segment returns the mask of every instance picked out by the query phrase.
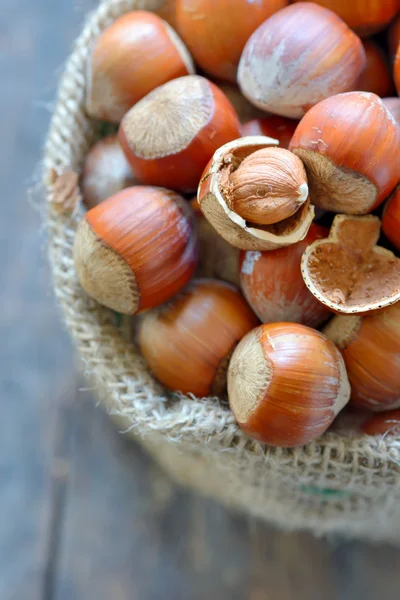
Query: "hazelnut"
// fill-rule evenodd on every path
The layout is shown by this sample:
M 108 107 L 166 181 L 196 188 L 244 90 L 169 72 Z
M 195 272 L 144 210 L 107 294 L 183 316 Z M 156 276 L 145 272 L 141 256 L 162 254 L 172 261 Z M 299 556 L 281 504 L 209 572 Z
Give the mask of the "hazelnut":
M 240 255 L 240 273 L 241 287 L 245 297 L 251 307 L 263 323 L 267 323 L 284 321 L 301 323 L 316 328 L 329 318 L 331 312 L 312 295 L 303 282 L 300 265 L 302 256 L 307 247 L 316 240 L 327 237 L 329 230 L 313 223 L 304 239 L 287 247 L 267 252 L 251 251 L 242 251 Z
M 246 43 L 239 65 L 238 76 L 239 85 L 244 95 L 254 104 L 264 110 L 286 117 L 300 119 L 308 109 L 327 97 L 353 89 L 366 64 L 365 52 L 360 39 L 347 26 L 340 18 L 330 11 L 314 4 L 304 2 L 286 7 L 265 21 L 253 34 Z
M 362 432 L 368 435 L 381 435 L 385 437 L 389 435 L 394 435 L 399 438 L 400 430 L 400 410 L 392 410 L 379 414 L 375 414 L 364 421 L 361 426 Z
M 386 107 L 392 115 L 399 126 L 400 126 L 400 98 L 398 97 L 389 97 L 387 98 L 383 98 L 382 101 Z
M 87 155 L 84 163 L 81 184 L 84 202 L 86 206 L 90 209 L 119 191 L 134 184 L 134 180 L 132 172 L 118 141 L 118 137 L 113 135 L 100 140 L 93 146 Z
M 235 110 L 241 123 L 244 123 L 250 119 L 265 116 L 265 113 L 251 104 L 247 98 L 246 99 L 236 84 L 218 81 L 214 81 L 214 82 L 226 96 L 231 103 Z M 262 133 L 249 133 L 248 135 L 267 135 Z M 245 135 L 242 128 L 242 135 Z
M 176 31 L 177 31 L 176 5 L 176 0 L 159 0 L 158 4 L 159 8 L 154 12 L 164 20 Z
M 273 138 L 278 140 L 281 148 L 288 149 L 291 140 L 298 124 L 298 122 L 294 120 L 272 115 L 259 118 L 253 119 L 245 123 L 241 128 L 243 137 L 250 136 L 264 136 Z
M 268 250 L 292 244 L 304 238 L 313 219 L 314 212 L 308 198 L 308 189 L 306 177 L 301 161 L 296 161 L 289 151 L 278 148 L 268 148 L 277 144 L 276 140 L 265 137 L 250 136 L 236 140 L 220 148 L 214 155 L 203 175 L 198 190 L 198 201 L 202 210 L 206 217 L 222 237 L 236 247 L 247 250 Z
M 398 367 L 400 359 L 400 302 L 380 312 L 365 317 L 341 315 L 334 317 L 324 329 L 324 334 L 340 349 L 346 365 L 352 391 L 350 405 L 359 408 L 375 411 L 382 411 L 400 407 L 400 371 Z
M 155 14 L 144 11 L 132 11 L 121 16 L 112 25 L 102 32 L 95 42 L 87 63 L 87 89 L 86 106 L 89 117 L 119 123 L 126 112 L 135 104 L 152 90 L 168 81 L 194 72 L 193 62 L 185 46 L 173 29 Z
M 394 78 L 397 91 L 400 95 L 400 42 L 399 44 L 394 64 Z
M 305 163 L 310 189 L 310 195 L 314 204 L 329 211 L 351 214 L 364 214 L 373 210 L 393 191 L 400 178 L 400 129 L 391 114 L 378 96 L 365 92 L 352 92 L 331 97 L 311 108 L 298 125 L 289 147 Z
M 389 199 L 385 207 L 382 218 L 382 231 L 393 246 L 400 252 L 400 185 Z
M 371 92 L 381 97 L 390 96 L 393 91 L 393 82 L 388 58 L 380 47 L 374 42 L 366 39 L 363 43 L 366 56 L 366 68 L 362 73 L 354 87 L 355 90 Z
M 205 78 L 193 75 L 176 79 L 156 89 L 138 103 L 125 115 L 119 130 L 119 140 L 134 174 L 142 183 L 162 186 L 187 192 L 196 190 L 203 170 L 217 148 L 229 141 L 240 137 L 240 124 L 235 111 L 229 101 L 219 88 Z
M 248 333 L 235 349 L 228 370 L 228 393 L 230 406 L 239 425 L 248 435 L 262 442 L 276 446 L 291 447 L 305 444 L 316 439 L 324 433 L 349 400 L 350 388 L 343 359 L 334 344 L 319 332 L 299 324 L 288 323 L 264 324 Z
M 230 0 L 176 0 L 176 14 L 178 31 L 192 53 L 197 64 L 208 74 L 228 81 L 235 82 L 238 65 L 241 53 L 249 36 L 254 32 L 256 28 L 275 12 L 287 5 L 289 0 L 256 0 L 258 1 L 244 0 L 239 2 Z
M 388 34 L 388 43 L 390 56 L 393 61 L 396 54 L 397 50 L 400 43 L 400 13 L 393 21 L 389 29 Z
M 331 10 L 339 16 L 353 29 L 357 31 L 360 35 L 367 36 L 385 28 L 396 14 L 399 8 L 399 4 L 398 0 L 353 0 L 349 1 L 341 0 L 313 0 L 314 2 Z M 298 2 L 302 0 L 292 0 Z
M 239 249 L 233 246 L 220 236 L 203 214 L 198 203 L 196 198 L 192 198 L 191 205 L 196 218 L 198 243 L 199 249 L 199 261 L 197 273 L 199 277 L 206 278 L 213 278 L 225 281 L 239 287 L 240 285 L 239 262 Z
M 137 186 L 124 189 L 87 212 L 77 229 L 74 245 L 74 261 L 79 280 L 87 294 L 102 304 L 120 313 L 132 315 L 142 310 L 160 305 L 175 295 L 189 282 L 195 271 L 197 263 L 197 250 L 192 210 L 186 201 L 174 192 L 161 188 Z
M 193 394 L 199 397 L 223 394 L 226 388 L 226 373 L 229 359 L 234 348 L 246 333 L 256 326 L 258 321 L 239 292 L 232 286 L 224 282 L 208 279 L 195 280 L 176 298 L 166 305 L 143 315 L 140 325 L 139 340 L 140 349 L 152 372 L 161 383 L 172 390 Z
M 262 225 L 270 225 L 281 221 L 293 215 L 304 203 L 308 198 L 308 191 L 307 178 L 303 164 L 296 156 L 287 150 L 280 148 L 268 147 L 256 151 L 245 157 L 238 167 L 230 173 L 227 183 L 223 183 L 226 201 L 229 208 L 247 221 Z

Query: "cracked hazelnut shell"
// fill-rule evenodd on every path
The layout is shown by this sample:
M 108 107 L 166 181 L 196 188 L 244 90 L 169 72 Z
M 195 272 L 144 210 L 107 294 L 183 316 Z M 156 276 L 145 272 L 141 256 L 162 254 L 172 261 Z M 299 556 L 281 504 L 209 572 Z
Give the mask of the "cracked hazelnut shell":
M 234 210 L 231 192 L 231 175 L 238 171 L 245 159 L 260 150 L 274 150 L 269 146 L 276 146 L 278 141 L 266 137 L 250 136 L 233 141 L 218 149 L 203 174 L 198 190 L 198 200 L 201 210 L 209 221 L 222 237 L 236 247 L 246 250 L 269 250 L 289 245 L 303 239 L 307 233 L 314 216 L 314 210 L 310 203 L 309 198 L 305 199 L 307 185 L 302 179 L 304 175 L 300 167 L 300 173 L 297 186 L 301 188 L 302 200 L 298 209 L 295 213 L 288 217 L 269 225 L 262 225 L 248 221 Z M 274 200 L 274 189 L 272 185 L 272 191 L 268 189 L 263 199 L 268 206 L 268 194 L 272 193 L 272 204 Z M 251 193 L 254 188 L 254 181 L 252 175 L 248 181 Z M 288 151 L 277 148 L 277 155 Z M 255 212 L 260 208 L 257 200 Z M 242 180 L 242 184 L 246 184 L 246 180 Z
M 384 309 L 400 300 L 400 260 L 391 251 L 376 245 L 380 235 L 380 218 L 371 215 L 361 216 L 337 215 L 334 220 L 328 238 L 314 241 L 304 252 L 301 263 L 303 280 L 310 291 L 320 302 L 336 313 L 364 315 L 371 312 Z

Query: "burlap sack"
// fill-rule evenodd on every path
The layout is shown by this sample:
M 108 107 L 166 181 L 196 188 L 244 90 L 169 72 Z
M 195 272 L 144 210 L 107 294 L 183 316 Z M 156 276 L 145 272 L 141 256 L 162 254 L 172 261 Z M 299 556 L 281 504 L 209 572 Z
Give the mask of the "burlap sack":
M 92 40 L 119 15 L 133 9 L 156 10 L 163 0 L 105 0 L 88 20 L 66 65 L 45 149 L 44 176 L 48 205 L 45 218 L 49 234 L 49 253 L 54 279 L 55 292 L 62 308 L 65 321 L 84 362 L 87 374 L 97 391 L 99 399 L 110 414 L 119 419 L 122 427 L 137 437 L 173 478 L 221 501 L 289 529 L 306 528 L 318 534 L 337 532 L 352 536 L 400 541 L 400 439 L 367 437 L 350 430 L 326 433 L 318 443 L 291 450 L 266 447 L 247 438 L 241 433 L 227 407 L 214 398 L 197 399 L 183 396 L 174 400 L 154 381 L 135 347 L 124 339 L 112 313 L 87 298 L 77 281 L 72 258 L 72 246 L 80 209 L 71 216 L 64 214 L 54 202 L 54 186 L 64 195 L 64 200 L 75 200 L 74 178 L 56 178 L 67 171 L 79 172 L 86 153 L 98 134 L 98 127 L 85 115 L 85 62 Z

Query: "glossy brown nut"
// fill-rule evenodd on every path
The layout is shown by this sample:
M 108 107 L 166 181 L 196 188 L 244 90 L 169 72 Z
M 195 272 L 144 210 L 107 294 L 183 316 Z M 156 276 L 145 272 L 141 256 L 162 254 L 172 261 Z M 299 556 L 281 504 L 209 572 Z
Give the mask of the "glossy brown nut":
M 140 324 L 139 341 L 141 351 L 152 372 L 160 382 L 172 390 L 193 394 L 199 397 L 223 394 L 226 387 L 226 372 L 231 353 L 236 345 L 248 331 L 257 325 L 258 320 L 237 289 L 227 283 L 210 279 L 200 279 L 192 282 L 183 293 L 161 308 L 145 313 Z
M 304 2 L 286 7 L 265 21 L 254 33 L 247 42 L 240 61 L 238 73 L 238 82 L 243 93 L 252 103 L 266 111 L 286 117 L 300 119 L 308 109 L 329 96 L 354 89 L 354 85 L 366 64 L 365 52 L 360 39 L 343 21 L 330 11 L 310 2 Z
M 238 64 L 241 54 L 246 42 L 250 36 L 268 17 L 288 4 L 289 0 L 243 0 L 239 2 L 230 0 L 176 0 L 176 16 L 178 30 L 194 57 L 197 64 L 208 74 L 235 83 Z
M 400 436 L 400 410 L 393 410 L 375 415 L 370 417 L 362 423 L 361 428 L 362 432 L 368 435 L 383 435 L 381 436 L 393 435 Z
M 343 359 L 335 346 L 319 332 L 299 324 L 288 323 L 265 324 L 253 330 L 239 343 L 232 356 L 228 372 L 228 393 L 230 406 L 239 425 L 247 434 L 262 442 L 276 446 L 291 447 L 308 443 L 322 435 L 349 400 L 350 388 Z
M 194 73 L 194 66 L 189 53 L 177 34 L 167 23 L 153 13 L 144 11 L 132 11 L 121 16 L 101 34 L 95 42 L 87 64 L 87 85 L 86 106 L 89 116 L 99 119 L 119 123 L 125 114 L 131 107 L 155 88 L 175 78 Z
M 391 114 L 378 96 L 367 92 L 350 92 L 328 98 L 310 109 L 300 122 L 291 141 L 290 148 L 305 164 L 309 180 L 311 198 L 314 204 L 329 211 L 351 214 L 365 214 L 372 211 L 393 191 L 400 179 L 400 129 Z
M 203 170 L 214 153 L 220 146 L 240 136 L 240 124 L 236 113 L 230 102 L 218 87 L 203 77 L 193 75 L 176 79 L 156 89 L 137 104 L 125 116 L 119 129 L 119 140 L 134 174 L 142 183 L 161 186 L 186 192 L 196 191 Z
M 137 186 L 124 189 L 87 212 L 78 227 L 74 244 L 74 261 L 79 280 L 87 294 L 102 304 L 118 312 L 131 315 L 141 310 L 158 306 L 175 295 L 189 282 L 195 271 L 197 263 L 197 248 L 193 214 L 187 202 L 176 193 L 162 188 Z
M 354 88 L 356 90 L 374 93 L 382 98 L 386 96 L 390 96 L 393 92 L 393 83 L 391 71 L 388 58 L 381 47 L 371 40 L 365 40 L 363 43 L 367 61 L 365 69 L 359 78 Z
M 400 94 L 400 42 L 399 44 L 394 64 L 394 79 L 398 94 Z
M 350 405 L 360 408 L 375 411 L 383 411 L 400 407 L 400 371 L 398 367 L 400 359 L 400 302 L 380 312 L 367 317 L 347 316 L 337 316 L 324 328 L 324 334 L 335 343 L 342 353 L 347 369 L 352 391 Z
M 279 141 L 279 146 L 283 148 L 288 149 L 298 123 L 297 121 L 277 116 L 272 115 L 260 118 L 252 119 L 244 124 L 241 129 L 243 137 L 250 136 L 264 136 L 276 139 Z
M 386 98 L 383 98 L 382 101 L 388 109 L 389 111 L 393 116 L 398 125 L 400 126 L 400 98 L 398 97 L 390 97 Z
M 398 251 L 400 251 L 400 186 L 399 186 L 388 201 L 385 207 L 382 218 L 382 231 L 391 243 L 395 246 Z
M 317 328 L 328 319 L 331 313 L 329 309 L 323 305 L 312 295 L 303 282 L 300 265 L 302 255 L 307 247 L 317 239 L 324 238 L 328 236 L 328 230 L 313 223 L 304 239 L 287 247 L 267 252 L 242 251 L 240 257 L 240 277 L 242 290 L 251 307 L 263 323 L 267 323 L 283 321 L 301 323 L 310 327 Z
M 118 141 L 117 136 L 109 136 L 97 142 L 91 149 L 87 155 L 84 163 L 81 182 L 83 197 L 86 207 L 90 209 L 119 191 L 134 184 L 134 178 L 132 172 Z
M 314 0 L 314 2 L 333 11 L 345 21 L 351 28 L 355 30 L 361 35 L 368 36 L 385 28 L 396 14 L 399 9 L 399 4 L 398 0 L 352 0 L 348 2 L 344 0 Z M 292 0 L 298 2 L 302 0 Z
M 388 34 L 388 42 L 390 57 L 393 60 L 396 54 L 398 47 L 400 43 L 400 12 L 398 17 L 394 19 L 389 29 Z

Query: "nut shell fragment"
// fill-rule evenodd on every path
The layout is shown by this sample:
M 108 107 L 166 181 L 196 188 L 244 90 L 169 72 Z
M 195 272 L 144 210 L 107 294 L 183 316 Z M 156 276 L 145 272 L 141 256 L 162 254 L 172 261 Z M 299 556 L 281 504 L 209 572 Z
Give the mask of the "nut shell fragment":
M 391 251 L 376 245 L 380 234 L 380 219 L 374 216 L 359 216 L 337 215 L 334 220 L 328 238 L 316 241 L 308 247 L 303 255 L 301 266 L 304 282 L 312 294 L 323 304 L 336 313 L 364 315 L 372 311 L 379 310 L 389 306 L 400 300 L 400 261 Z

